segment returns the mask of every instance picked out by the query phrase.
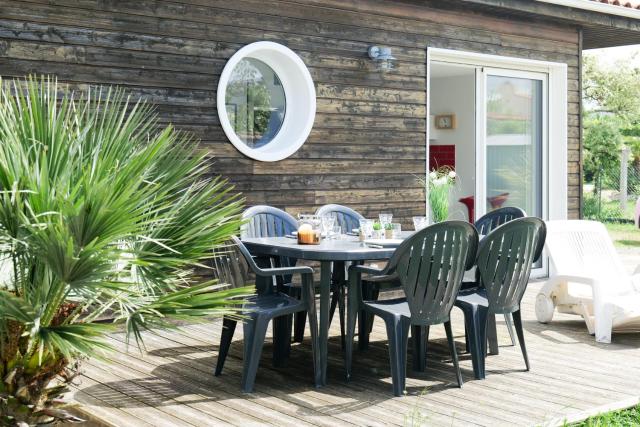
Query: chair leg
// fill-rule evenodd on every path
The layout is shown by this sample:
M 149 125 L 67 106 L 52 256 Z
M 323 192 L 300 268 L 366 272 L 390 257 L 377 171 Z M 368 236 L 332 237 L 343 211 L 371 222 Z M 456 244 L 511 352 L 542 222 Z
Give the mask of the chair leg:
M 457 353 L 455 346 L 455 342 L 453 337 L 450 320 L 444 323 L 444 326 L 448 342 L 450 351 L 452 356 L 453 364 L 456 372 L 456 376 L 459 388 L 461 388 L 463 384 L 463 381 L 459 365 Z
M 280 316 L 273 319 L 273 366 L 278 367 L 284 367 L 290 355 L 291 345 L 291 337 L 293 322 L 293 315 L 289 314 L 289 315 Z
M 474 374 L 475 378 L 480 380 L 485 378 L 486 335 L 487 313 L 486 309 L 478 307 L 473 308 L 469 307 L 463 310 L 465 322 L 465 327 L 469 344 L 469 351 L 471 355 Z
M 345 288 L 342 284 L 337 291 L 339 294 L 338 306 L 339 312 L 340 329 L 341 339 L 341 348 L 344 352 L 346 341 L 345 330 Z
M 369 317 L 374 317 L 368 313 L 364 310 L 360 310 L 358 314 L 358 346 L 360 351 L 368 349 L 369 339 L 369 330 L 370 324 Z M 372 294 L 371 286 L 367 285 L 368 286 L 359 285 L 362 287 L 361 291 L 363 296 L 362 300 L 371 300 Z M 373 322 L 371 319 L 371 323 Z
M 379 285 L 375 285 L 372 287 L 371 294 L 371 300 L 376 301 L 378 300 L 380 291 Z M 371 334 L 373 329 L 373 325 L 375 316 L 369 316 L 368 321 L 368 330 L 369 334 Z
M 217 362 L 214 376 L 220 376 L 231 344 L 234 333 L 236 327 L 237 321 L 227 317 L 223 317 L 223 326 L 218 354 Z
M 393 391 L 395 396 L 402 396 L 405 390 L 408 337 L 411 324 L 410 319 L 403 317 L 393 317 L 395 318 L 385 320 L 388 337 L 391 373 L 392 375 Z
M 258 317 L 244 322 L 244 354 L 242 380 L 242 391 L 246 393 L 252 392 L 258 367 L 260 360 L 269 320 L 270 319 Z
M 465 322 L 464 332 L 465 334 L 465 352 L 468 353 L 470 352 L 470 345 L 469 338 L 469 334 L 466 321 Z
M 512 345 L 513 346 L 517 345 L 516 344 L 516 343 L 513 324 L 512 320 L 511 315 L 507 313 L 507 314 L 504 315 L 506 327 L 507 327 L 510 337 Z
M 429 332 L 429 326 L 425 326 L 413 325 L 411 328 L 411 332 L 413 347 L 412 351 L 413 361 L 413 370 L 417 372 L 424 372 L 426 367 L 426 356 Z
M 497 330 L 496 323 L 495 314 L 490 314 L 488 317 L 487 329 L 486 331 L 489 347 L 489 354 L 494 355 L 499 355 L 499 350 L 497 338 Z
M 518 338 L 523 356 L 525 361 L 526 369 L 528 372 L 530 370 L 530 366 L 525 344 L 520 310 L 519 310 L 512 313 L 515 328 Z
M 307 314 L 304 310 L 294 315 L 294 337 L 293 341 L 298 343 L 302 342 L 304 338 L 304 334 L 306 323 Z

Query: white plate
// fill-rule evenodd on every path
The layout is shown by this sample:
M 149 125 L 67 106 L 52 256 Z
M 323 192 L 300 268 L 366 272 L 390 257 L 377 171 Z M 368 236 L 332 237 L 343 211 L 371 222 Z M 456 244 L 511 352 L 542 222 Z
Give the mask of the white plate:
M 403 241 L 402 239 L 369 239 L 365 240 L 366 245 L 367 244 L 376 245 L 386 247 L 396 247 L 400 245 Z

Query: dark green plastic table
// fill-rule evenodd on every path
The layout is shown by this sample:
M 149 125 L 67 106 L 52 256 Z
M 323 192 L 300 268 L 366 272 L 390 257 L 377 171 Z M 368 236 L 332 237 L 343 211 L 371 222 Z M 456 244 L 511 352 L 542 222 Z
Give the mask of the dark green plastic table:
M 338 240 L 324 240 L 318 245 L 299 245 L 295 239 L 284 237 L 246 238 L 241 240 L 254 256 L 284 256 L 293 258 L 320 262 L 320 297 L 319 320 L 319 334 L 320 360 L 322 376 L 322 384 L 326 386 L 328 336 L 329 324 L 330 290 L 332 275 L 331 265 L 335 263 L 335 269 L 338 273 L 337 280 L 344 280 L 344 262 L 357 262 L 383 260 L 389 259 L 395 250 L 394 246 L 382 248 L 371 247 L 359 241 L 357 237 L 351 236 L 343 236 Z M 489 354 L 498 354 L 498 348 L 495 321 L 495 316 L 491 317 L 489 324 L 488 334 L 489 340 Z M 414 232 L 404 231 L 399 236 L 404 239 Z
M 390 258 L 396 247 L 377 248 L 371 247 L 358 241 L 358 237 L 344 236 L 338 240 L 324 240 L 318 245 L 299 245 L 295 239 L 284 237 L 252 238 L 246 238 L 242 240 L 252 254 L 258 256 L 284 256 L 302 260 L 316 261 L 320 262 L 320 287 L 319 332 L 320 359 L 322 378 L 322 384 L 326 385 L 327 371 L 327 352 L 329 323 L 330 289 L 332 274 L 331 265 L 335 262 L 335 270 L 344 276 L 344 262 L 361 262 L 367 260 L 384 260 Z M 403 232 L 401 237 L 406 237 L 412 233 Z

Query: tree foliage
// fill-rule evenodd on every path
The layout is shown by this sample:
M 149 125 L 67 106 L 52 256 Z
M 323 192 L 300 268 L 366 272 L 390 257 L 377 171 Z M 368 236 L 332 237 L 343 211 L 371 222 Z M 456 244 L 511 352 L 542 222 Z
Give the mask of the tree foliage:
M 632 149 L 632 160 L 640 169 L 640 70 L 631 65 L 631 61 L 618 61 L 612 66 L 604 66 L 593 56 L 585 56 L 583 66 L 584 156 L 584 169 L 586 181 L 591 181 L 597 178 L 599 173 L 618 176 L 620 151 L 624 144 Z
M 593 118 L 585 122 L 584 141 L 584 150 L 583 167 L 586 181 L 598 181 L 607 172 L 619 170 L 620 158 L 620 152 L 623 142 L 623 138 L 619 128 L 619 121 L 612 117 L 608 116 L 602 116 Z
M 621 120 L 623 125 L 640 122 L 640 70 L 631 66 L 630 61 L 619 61 L 612 67 L 605 67 L 599 63 L 596 57 L 585 55 L 583 63 L 583 97 L 587 111 L 591 113 L 606 113 L 614 116 Z
M 172 327 L 171 318 L 190 319 L 236 312 L 238 301 L 232 298 L 249 293 L 249 289 L 226 289 L 216 282 L 196 280 L 193 273 L 239 228 L 241 201 L 223 179 L 209 177 L 211 167 L 190 137 L 169 127 L 159 127 L 152 108 L 144 103 L 131 103 L 120 89 L 84 92 L 79 98 L 64 92 L 53 80 L 32 78 L 21 83 L 0 83 L 0 425 L 33 424 L 67 416 L 54 405 L 65 386 L 54 383 L 54 378 L 71 378 L 74 364 L 82 357 L 98 357 L 109 348 L 103 338 L 114 326 L 101 320 L 124 325 L 127 335 L 141 344 L 141 330 L 153 327 Z

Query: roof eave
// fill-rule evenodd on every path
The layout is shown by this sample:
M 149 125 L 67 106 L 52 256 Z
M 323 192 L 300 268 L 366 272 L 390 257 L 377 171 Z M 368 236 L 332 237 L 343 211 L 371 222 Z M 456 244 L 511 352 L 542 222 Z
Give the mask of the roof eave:
M 593 1 L 577 0 L 536 0 L 539 2 L 548 3 L 572 8 L 586 10 L 611 15 L 621 16 L 623 17 L 635 19 L 640 19 L 640 10 L 637 9 Z

